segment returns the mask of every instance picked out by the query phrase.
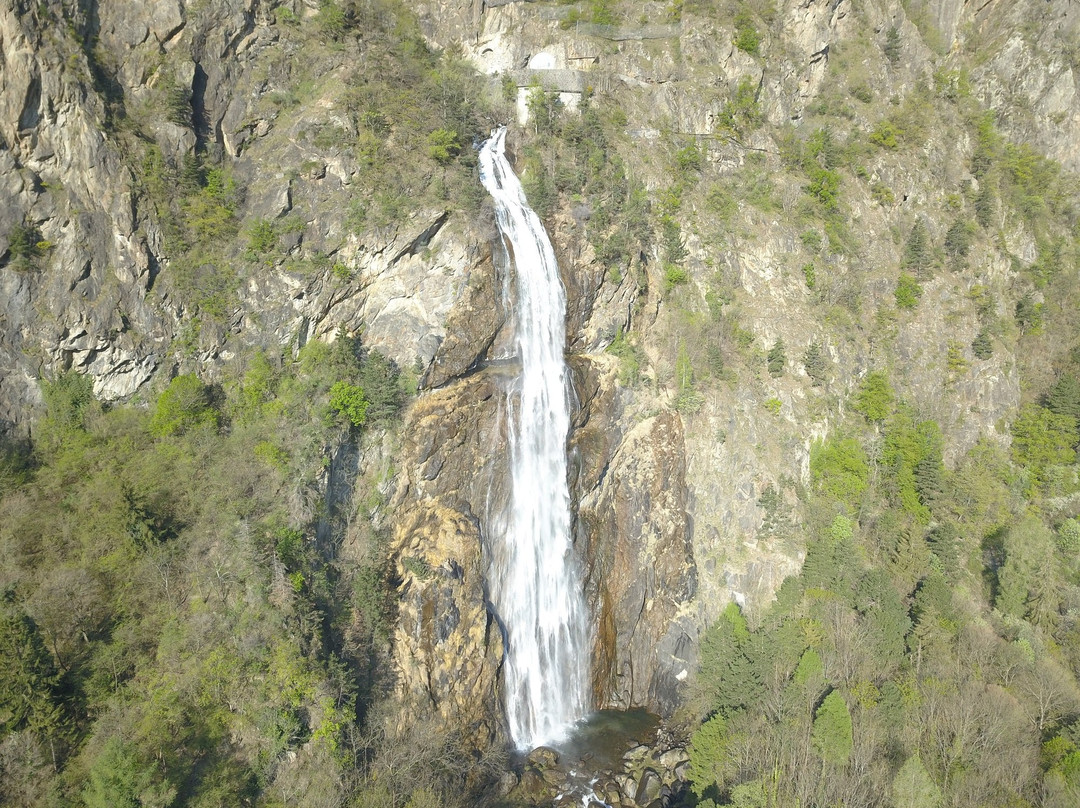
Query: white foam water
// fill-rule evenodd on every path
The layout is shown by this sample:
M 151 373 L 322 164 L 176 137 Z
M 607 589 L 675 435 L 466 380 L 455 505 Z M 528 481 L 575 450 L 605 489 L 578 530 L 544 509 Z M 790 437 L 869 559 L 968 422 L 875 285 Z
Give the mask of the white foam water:
M 570 421 L 569 373 L 563 355 L 565 340 L 565 295 L 552 245 L 537 214 L 530 208 L 520 183 L 505 156 L 505 126 L 484 143 L 479 154 L 480 178 L 495 203 L 497 224 L 514 266 L 513 305 L 516 316 L 516 347 L 522 370 L 508 397 L 512 490 L 510 508 L 501 535 L 489 537 L 488 582 L 490 598 L 505 633 L 504 696 L 509 732 L 516 747 L 522 751 L 559 740 L 589 709 L 590 637 L 580 569 L 572 547 L 566 445 Z

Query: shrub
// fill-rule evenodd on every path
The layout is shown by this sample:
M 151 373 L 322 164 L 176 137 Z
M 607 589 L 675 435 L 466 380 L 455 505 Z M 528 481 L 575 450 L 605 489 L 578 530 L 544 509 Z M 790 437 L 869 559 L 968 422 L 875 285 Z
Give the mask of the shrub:
M 449 163 L 460 153 L 461 145 L 457 131 L 440 128 L 430 133 L 427 137 L 427 150 L 430 157 L 442 166 Z
M 821 235 L 817 230 L 807 230 L 800 234 L 800 240 L 806 249 L 814 253 L 819 253 L 823 243 Z
M 366 422 L 369 402 L 362 387 L 342 381 L 334 383 L 330 390 L 330 406 L 339 413 L 345 416 L 351 425 L 355 427 L 363 426 Z
M 257 219 L 250 226 L 248 232 L 248 249 L 250 256 L 272 262 L 272 255 L 276 251 L 278 236 L 274 223 L 266 219 Z
M 821 493 L 854 508 L 869 485 L 869 465 L 866 454 L 859 442 L 853 438 L 831 438 L 827 441 L 816 440 L 811 447 L 810 460 L 811 479 Z
M 872 143 L 882 148 L 893 150 L 899 147 L 899 139 L 902 133 L 896 125 L 890 119 L 883 119 L 874 128 L 871 132 L 868 139 Z
M 606 350 L 620 360 L 620 366 L 618 375 L 619 383 L 626 387 L 634 387 L 640 379 L 640 371 L 642 356 L 640 350 L 629 341 L 621 326 L 612 342 Z
M 808 289 L 813 290 L 816 285 L 816 273 L 815 266 L 811 261 L 802 267 L 802 270 L 805 282 Z
M 35 226 L 24 225 L 16 225 L 8 235 L 8 265 L 13 269 L 19 271 L 26 271 L 32 266 L 34 261 L 50 246 L 48 242 L 43 241 L 39 232 Z
M 701 171 L 703 164 L 703 156 L 700 150 L 696 144 L 691 144 L 677 151 L 675 158 L 678 169 L 683 175 L 695 174 Z
M 896 302 L 898 308 L 911 310 L 916 307 L 923 292 L 922 286 L 920 285 L 915 277 L 907 273 L 901 273 L 896 286 L 894 294 Z
M 763 115 L 758 102 L 758 86 L 751 78 L 745 77 L 739 82 L 731 99 L 726 102 L 719 116 L 718 122 L 721 128 L 727 129 L 736 135 L 744 135 L 756 129 L 763 122 Z
M 838 205 L 841 177 L 837 171 L 825 168 L 815 164 L 810 167 L 808 172 L 810 183 L 803 189 L 826 210 L 834 210 Z
M 892 206 L 895 202 L 895 195 L 891 188 L 880 182 L 874 182 L 871 186 L 871 196 L 874 201 L 883 206 Z
M 200 427 L 216 427 L 218 423 L 218 415 L 211 404 L 208 388 L 195 376 L 190 373 L 174 377 L 164 392 L 160 395 L 150 422 L 150 433 L 160 437 L 181 434 Z
M 689 278 L 688 272 L 683 268 L 673 264 L 666 264 L 664 270 L 664 288 L 665 292 L 669 292 L 675 287 L 683 284 L 687 282 Z
M 761 36 L 755 27 L 753 17 L 749 10 L 744 8 L 737 12 L 734 19 L 736 34 L 734 43 L 737 48 L 750 55 L 758 55 Z

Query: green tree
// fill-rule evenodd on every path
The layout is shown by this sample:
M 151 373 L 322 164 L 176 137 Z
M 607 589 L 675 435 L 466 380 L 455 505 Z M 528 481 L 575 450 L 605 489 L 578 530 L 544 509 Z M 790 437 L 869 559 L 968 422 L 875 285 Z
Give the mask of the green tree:
M 971 346 L 973 353 L 977 359 L 984 361 L 992 357 L 994 349 L 991 337 L 987 329 L 983 328 L 978 333 L 972 342 Z
M 158 780 L 153 767 L 141 765 L 135 754 L 117 737 L 111 737 L 91 765 L 87 784 L 82 795 L 86 808 L 168 808 L 175 800 L 176 790 Z
M 810 379 L 812 388 L 821 386 L 827 381 L 828 373 L 827 364 L 822 346 L 816 342 L 812 342 L 807 348 L 803 356 L 803 364 L 805 371 Z
M 703 397 L 695 388 L 695 375 L 692 362 L 684 340 L 679 340 L 675 366 L 676 406 L 680 411 L 689 412 L 696 412 L 700 407 L 703 401 Z
M 885 40 L 883 47 L 883 52 L 892 67 L 898 64 L 901 53 L 901 43 L 899 31 L 895 25 L 887 29 Z
M 1021 618 L 1027 617 L 1045 623 L 1056 611 L 1058 596 L 1053 534 L 1037 517 L 1029 515 L 1005 530 L 1001 538 L 1001 549 L 1004 554 L 1004 562 L 996 571 L 997 581 L 994 604 L 1000 612 Z
M 869 422 L 876 423 L 883 422 L 892 413 L 895 400 L 895 395 L 885 373 L 881 371 L 873 371 L 868 373 L 861 383 L 854 400 L 854 409 L 864 415 Z
M 787 359 L 784 344 L 781 338 L 777 338 L 769 350 L 767 356 L 767 368 L 770 376 L 776 378 L 783 375 Z
M 1077 421 L 1068 415 L 1057 414 L 1048 409 L 1033 403 L 1022 406 L 1011 428 L 1012 436 L 1012 457 L 1015 462 L 1031 471 L 1037 484 L 1046 480 L 1047 467 L 1074 463 L 1077 438 Z
M 907 759 L 894 777 L 892 783 L 893 808 L 938 808 L 942 804 L 943 794 L 926 769 L 917 753 Z
M 957 219 L 950 227 L 946 234 L 944 241 L 944 247 L 946 254 L 955 259 L 963 258 L 968 254 L 975 234 L 975 229 L 971 222 L 963 219 Z
M 47 652 L 35 622 L 22 609 L 6 608 L 0 614 L 0 739 L 9 733 L 24 729 L 54 739 L 59 738 L 65 723 L 65 717 L 59 699 L 60 678 L 51 655 Z
M 928 278 L 932 273 L 934 257 L 928 232 L 922 219 L 917 219 L 913 225 L 904 248 L 901 263 L 901 270 L 910 271 L 920 278 Z
M 817 440 L 811 445 L 810 462 L 811 479 L 820 492 L 847 505 L 851 508 L 856 508 L 869 483 L 869 466 L 867 457 L 859 441 L 853 438 L 834 438 L 825 441 Z
M 710 791 L 715 791 L 723 788 L 729 764 L 726 750 L 727 742 L 727 723 L 723 716 L 717 714 L 705 721 L 692 736 L 690 747 L 688 751 L 690 759 L 689 768 L 689 778 L 693 792 L 700 798 Z
M 26 271 L 32 267 L 35 260 L 43 254 L 45 245 L 37 228 L 31 225 L 17 225 L 9 232 L 7 253 L 9 266 L 16 271 Z M 0 258 L 4 257 L 0 253 Z
M 176 377 L 171 381 L 167 389 L 160 395 L 150 422 L 150 430 L 152 434 L 159 437 L 180 434 L 203 427 L 216 428 L 218 424 L 218 414 L 212 405 L 207 387 L 193 374 L 185 374 Z
M 910 310 L 916 308 L 923 292 L 923 288 L 914 276 L 907 273 L 901 273 L 899 277 L 895 288 L 894 295 L 897 307 L 901 309 Z
M 1027 293 L 1016 303 L 1014 315 L 1016 322 L 1020 329 L 1022 334 L 1037 334 L 1042 330 L 1044 304 L 1036 302 L 1031 294 Z
M 845 766 L 853 750 L 853 733 L 851 716 L 846 703 L 838 691 L 834 690 L 825 697 L 815 714 L 812 732 L 812 745 L 824 763 L 839 766 Z
M 996 205 L 996 197 L 992 186 L 989 181 L 985 180 L 979 184 L 981 185 L 974 201 L 975 217 L 979 225 L 984 228 L 989 228 L 993 221 Z
M 1056 380 L 1049 390 L 1046 396 L 1046 406 L 1052 412 L 1058 415 L 1070 417 L 1080 426 L 1080 379 L 1070 373 L 1065 373 Z
M 457 132 L 449 129 L 440 128 L 431 132 L 427 137 L 427 150 L 430 157 L 441 165 L 447 165 L 460 153 L 461 143 Z
M 803 689 L 807 696 L 815 700 L 821 692 L 825 685 L 825 677 L 823 664 L 819 653 L 814 648 L 806 648 L 800 658 L 793 676 L 793 681 L 796 686 Z
M 331 407 L 346 418 L 353 427 L 361 427 L 367 422 L 369 402 L 362 387 L 338 380 L 331 388 L 329 402 Z

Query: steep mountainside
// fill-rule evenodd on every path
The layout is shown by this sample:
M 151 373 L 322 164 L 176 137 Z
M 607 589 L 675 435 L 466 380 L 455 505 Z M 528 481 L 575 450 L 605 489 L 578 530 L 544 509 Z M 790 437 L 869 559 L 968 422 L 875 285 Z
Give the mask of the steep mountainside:
M 694 740 L 690 763 L 667 767 L 687 799 L 739 804 L 1067 804 L 1080 788 L 1077 445 L 1080 410 L 1080 7 L 1068 0 L 767 0 L 398 2 L 394 0 L 14 0 L 0 9 L 0 541 L 5 693 L 0 712 L 1 805 L 427 804 L 548 799 L 542 777 L 503 777 L 502 637 L 486 596 L 484 542 L 508 503 L 506 376 L 512 372 L 512 272 L 476 171 L 476 148 L 497 123 L 509 123 L 514 163 L 555 244 L 568 297 L 567 352 L 577 402 L 569 443 L 575 538 L 595 626 L 591 667 L 595 707 L 647 707 Z M 640 768 L 607 802 L 654 797 Z M 1000 701 L 1001 726 L 955 706 Z M 1017 750 L 989 742 L 993 733 L 1016 736 Z

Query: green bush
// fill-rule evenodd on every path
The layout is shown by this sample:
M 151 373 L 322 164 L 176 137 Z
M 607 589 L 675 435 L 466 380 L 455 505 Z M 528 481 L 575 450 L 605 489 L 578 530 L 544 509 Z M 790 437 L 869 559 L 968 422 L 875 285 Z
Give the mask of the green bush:
M 811 445 L 810 462 L 811 478 L 819 492 L 838 501 L 853 509 L 857 507 L 862 496 L 869 484 L 869 463 L 866 454 L 858 440 L 851 438 L 834 438 L 825 441 L 817 440 Z
M 701 151 L 696 144 L 691 144 L 677 151 L 675 157 L 676 165 L 680 173 L 684 175 L 691 175 L 699 173 L 702 169 L 703 165 L 703 156 Z
M 346 418 L 352 426 L 357 427 L 362 426 L 366 423 L 369 404 L 364 391 L 360 386 L 340 381 L 331 386 L 329 402 L 331 407 Z
M 689 274 L 686 269 L 673 264 L 666 264 L 664 268 L 664 291 L 669 292 L 677 286 L 685 284 L 689 279 Z
M 159 396 L 150 424 L 150 432 L 159 437 L 182 434 L 191 430 L 205 427 L 216 428 L 218 423 L 218 415 L 211 403 L 208 388 L 195 376 L 190 373 L 174 377 L 164 392 Z
M 815 164 L 808 169 L 809 184 L 803 189 L 827 211 L 834 211 L 838 206 L 841 177 L 837 171 L 821 167 Z
M 870 142 L 884 149 L 893 150 L 897 149 L 899 145 L 899 139 L 902 135 L 901 131 L 894 122 L 889 119 L 882 119 L 873 129 L 870 133 L 868 138 Z
M 427 150 L 430 157 L 442 166 L 451 162 L 461 151 L 461 143 L 457 132 L 452 130 L 440 128 L 430 133 L 427 137 Z
M 16 225 L 8 235 L 7 265 L 17 271 L 26 271 L 32 267 L 36 259 L 40 257 L 50 245 L 42 239 L 40 233 L 35 226 L 24 225 Z
M 630 342 L 620 326 L 612 343 L 608 346 L 607 351 L 619 359 L 619 370 L 618 375 L 619 383 L 626 387 L 635 387 L 640 379 L 640 369 L 644 356 L 642 351 Z
M 248 253 L 255 258 L 272 263 L 277 248 L 278 236 L 274 223 L 269 220 L 260 218 L 252 222 L 248 229 Z
M 754 24 L 754 19 L 749 9 L 743 8 L 736 13 L 734 20 L 736 31 L 734 43 L 737 48 L 750 55 L 758 55 L 761 37 Z
M 897 308 L 909 310 L 916 308 L 923 291 L 922 287 L 914 276 L 907 273 L 900 273 L 894 293 Z
M 864 415 L 869 422 L 883 422 L 892 413 L 895 402 L 895 394 L 888 381 L 886 374 L 880 371 L 872 371 L 863 379 L 857 392 L 853 404 L 854 409 Z

